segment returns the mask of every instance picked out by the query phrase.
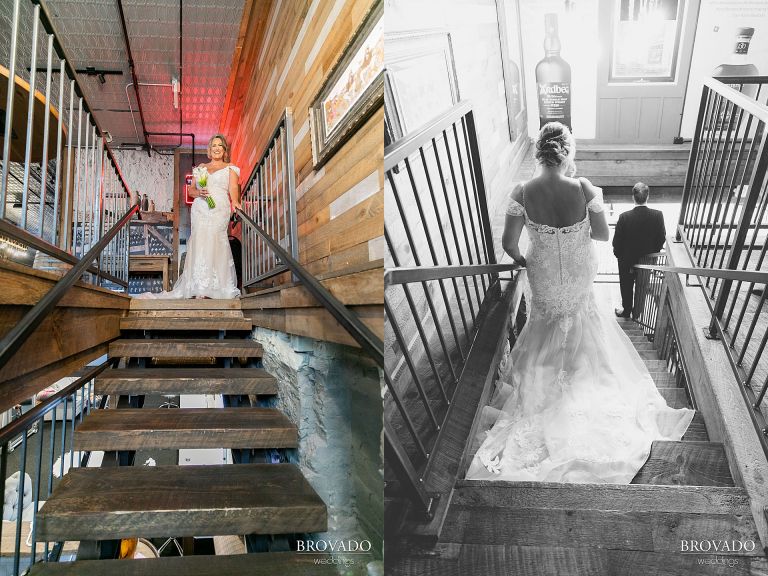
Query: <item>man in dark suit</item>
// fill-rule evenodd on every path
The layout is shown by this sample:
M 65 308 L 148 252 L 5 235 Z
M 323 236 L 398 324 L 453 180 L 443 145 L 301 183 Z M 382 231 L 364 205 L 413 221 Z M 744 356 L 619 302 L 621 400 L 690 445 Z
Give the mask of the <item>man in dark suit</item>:
M 642 256 L 660 251 L 665 243 L 665 230 L 663 212 L 646 207 L 649 194 L 649 188 L 646 184 L 639 182 L 633 188 L 634 208 L 621 214 L 616 225 L 613 241 L 614 254 L 618 260 L 619 277 L 622 300 L 622 309 L 616 309 L 616 315 L 620 317 L 630 317 L 633 311 L 634 305 L 633 295 L 635 282 L 635 272 L 633 268 Z

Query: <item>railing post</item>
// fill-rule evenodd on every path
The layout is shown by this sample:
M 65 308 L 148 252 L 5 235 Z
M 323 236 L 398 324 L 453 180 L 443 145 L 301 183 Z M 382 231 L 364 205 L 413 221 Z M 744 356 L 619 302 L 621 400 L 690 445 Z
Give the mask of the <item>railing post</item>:
M 495 249 L 490 222 L 489 211 L 484 178 L 482 168 L 482 164 L 477 137 L 473 111 L 470 109 L 465 116 L 467 125 L 469 143 L 471 158 L 471 164 L 476 185 L 476 191 L 477 197 L 480 207 L 480 216 L 482 223 L 482 229 L 484 241 L 488 252 L 487 256 L 489 264 L 496 264 Z
M 698 110 L 697 121 L 692 144 L 689 156 L 688 164 L 684 186 L 676 237 L 679 242 L 682 238 L 681 231 L 681 226 L 685 226 L 685 217 L 690 199 L 695 169 L 698 159 L 697 157 L 701 141 L 702 132 L 710 89 L 706 86 L 703 86 L 700 104 Z
M 760 197 L 768 168 L 768 147 L 766 147 L 766 140 L 765 123 L 761 121 L 758 125 L 755 136 L 761 138 L 757 161 L 751 175 L 749 185 L 749 191 L 738 225 L 736 235 L 729 253 L 726 268 L 734 271 L 738 268 L 745 240 L 748 233 L 758 199 Z M 713 308 L 713 317 L 708 329 L 710 338 L 717 338 L 717 319 L 722 316 L 729 296 L 732 280 L 724 279 Z

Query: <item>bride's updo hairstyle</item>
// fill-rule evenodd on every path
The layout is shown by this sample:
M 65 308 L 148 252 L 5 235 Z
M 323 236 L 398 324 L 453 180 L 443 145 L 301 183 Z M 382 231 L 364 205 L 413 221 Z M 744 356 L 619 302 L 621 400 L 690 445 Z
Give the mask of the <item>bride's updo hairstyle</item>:
M 551 122 L 544 125 L 541 129 L 535 145 L 536 147 L 535 158 L 541 165 L 545 166 L 556 167 L 568 162 L 574 151 L 574 141 L 570 131 L 567 126 L 559 122 Z
M 212 136 L 208 143 L 207 150 L 207 156 L 209 160 L 212 159 L 211 154 L 211 149 L 214 139 L 220 139 L 222 143 L 224 150 L 223 161 L 228 163 L 230 160 L 230 152 L 228 143 L 224 135 L 220 134 L 216 134 Z

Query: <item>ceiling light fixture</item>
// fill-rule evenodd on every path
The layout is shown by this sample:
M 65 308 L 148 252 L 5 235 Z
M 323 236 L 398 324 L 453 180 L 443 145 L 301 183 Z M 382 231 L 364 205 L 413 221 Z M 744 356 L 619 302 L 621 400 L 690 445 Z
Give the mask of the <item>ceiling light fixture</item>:
M 173 75 L 172 80 L 173 104 L 174 109 L 179 109 L 179 101 L 180 85 L 177 77 Z

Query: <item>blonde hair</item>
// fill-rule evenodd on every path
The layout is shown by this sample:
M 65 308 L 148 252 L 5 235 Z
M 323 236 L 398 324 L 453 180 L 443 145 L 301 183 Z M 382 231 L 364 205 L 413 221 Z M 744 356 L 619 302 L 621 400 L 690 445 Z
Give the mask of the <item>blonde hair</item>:
M 216 134 L 212 136 L 208 143 L 207 150 L 207 156 L 209 160 L 212 159 L 211 154 L 211 149 L 214 139 L 220 139 L 224 150 L 223 162 L 230 162 L 230 152 L 228 143 L 225 136 L 221 134 Z

